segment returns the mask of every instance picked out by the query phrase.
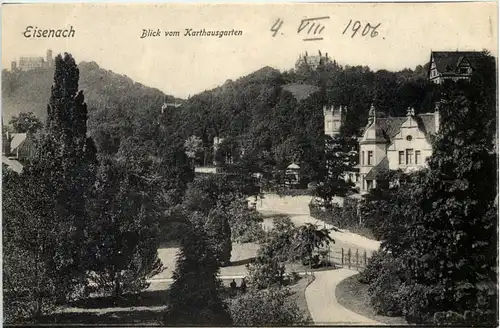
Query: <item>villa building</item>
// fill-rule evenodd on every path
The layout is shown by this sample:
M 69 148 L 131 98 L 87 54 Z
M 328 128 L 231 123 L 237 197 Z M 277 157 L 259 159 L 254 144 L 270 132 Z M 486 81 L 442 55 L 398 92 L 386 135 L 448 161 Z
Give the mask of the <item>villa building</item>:
M 457 81 L 462 79 L 469 80 L 475 67 L 477 60 L 481 53 L 473 51 L 432 51 L 430 58 L 429 73 L 428 71 L 429 80 L 436 84 L 440 84 L 447 80 Z
M 359 155 L 360 187 L 361 193 L 365 193 L 374 188 L 381 182 L 384 174 L 390 170 L 401 170 L 405 172 L 409 172 L 426 167 L 426 159 L 433 154 L 430 136 L 436 134 L 439 129 L 440 118 L 438 108 L 435 112 L 415 115 L 414 109 L 408 109 L 406 117 L 377 117 L 375 108 L 372 106 L 369 114 L 368 123 L 359 141 L 360 149 Z

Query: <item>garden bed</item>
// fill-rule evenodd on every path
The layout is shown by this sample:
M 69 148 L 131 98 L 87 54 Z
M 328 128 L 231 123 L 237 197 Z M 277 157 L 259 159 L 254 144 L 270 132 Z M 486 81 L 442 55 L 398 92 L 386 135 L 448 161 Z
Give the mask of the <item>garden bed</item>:
M 377 314 L 371 305 L 368 291 L 369 285 L 358 282 L 359 274 L 357 274 L 345 279 L 337 285 L 335 293 L 338 303 L 351 311 L 376 321 L 390 325 L 408 325 L 408 324 L 404 317 L 390 317 Z

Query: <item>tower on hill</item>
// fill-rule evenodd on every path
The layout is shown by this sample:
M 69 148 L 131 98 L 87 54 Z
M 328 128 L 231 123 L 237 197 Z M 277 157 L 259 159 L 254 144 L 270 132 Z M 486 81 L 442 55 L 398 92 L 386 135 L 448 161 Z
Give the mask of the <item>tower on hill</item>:
M 324 121 L 324 126 L 325 134 L 334 137 L 340 133 L 340 129 L 344 120 L 345 115 L 346 111 L 346 108 L 342 106 L 337 107 L 332 105 L 323 107 Z

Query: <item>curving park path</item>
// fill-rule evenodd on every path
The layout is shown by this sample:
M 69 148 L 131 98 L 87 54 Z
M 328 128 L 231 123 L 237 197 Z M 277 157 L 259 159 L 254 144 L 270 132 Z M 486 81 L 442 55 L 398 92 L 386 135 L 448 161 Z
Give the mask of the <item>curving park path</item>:
M 334 270 L 314 272 L 315 279 L 307 288 L 305 292 L 306 301 L 312 318 L 316 325 L 384 325 L 384 324 L 355 313 L 347 309 L 338 303 L 335 293 L 336 287 L 341 281 L 359 272 L 341 268 Z
M 335 293 L 336 287 L 341 281 L 359 272 L 343 268 L 341 269 L 322 271 L 318 271 L 314 273 L 315 279 L 307 288 L 305 292 L 306 301 L 312 318 L 316 325 L 383 325 L 383 324 L 353 312 L 340 305 L 337 301 Z M 287 196 L 282 197 L 267 194 L 264 199 L 257 201 L 256 207 L 258 211 L 265 213 L 285 214 L 289 215 L 293 223 L 298 226 L 302 225 L 306 223 L 311 223 L 331 229 L 333 226 L 318 220 L 309 215 L 309 209 L 308 205 L 311 199 L 311 196 L 297 196 L 293 197 Z M 335 247 L 352 248 L 362 250 L 366 250 L 370 254 L 380 248 L 380 242 L 343 230 L 339 231 L 333 231 L 329 234 L 335 241 Z

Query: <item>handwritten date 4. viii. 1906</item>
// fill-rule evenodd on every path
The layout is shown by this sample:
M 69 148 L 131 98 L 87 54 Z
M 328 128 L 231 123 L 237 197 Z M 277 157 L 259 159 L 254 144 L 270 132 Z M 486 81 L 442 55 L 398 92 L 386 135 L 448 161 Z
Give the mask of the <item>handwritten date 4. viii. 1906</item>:
M 320 17 L 304 18 L 300 21 L 296 34 L 303 36 L 303 41 L 318 41 L 323 40 L 322 33 L 325 28 L 325 25 L 330 18 L 329 16 L 324 16 Z M 374 38 L 379 35 L 378 28 L 381 24 L 373 25 L 369 23 L 363 23 L 358 20 L 354 21 L 351 19 L 347 24 L 342 33 L 344 35 L 348 35 L 353 39 L 356 35 Z M 284 22 L 282 19 L 278 18 L 271 28 L 272 36 L 275 37 L 279 33 L 284 36 L 284 33 L 280 33 L 280 30 Z

